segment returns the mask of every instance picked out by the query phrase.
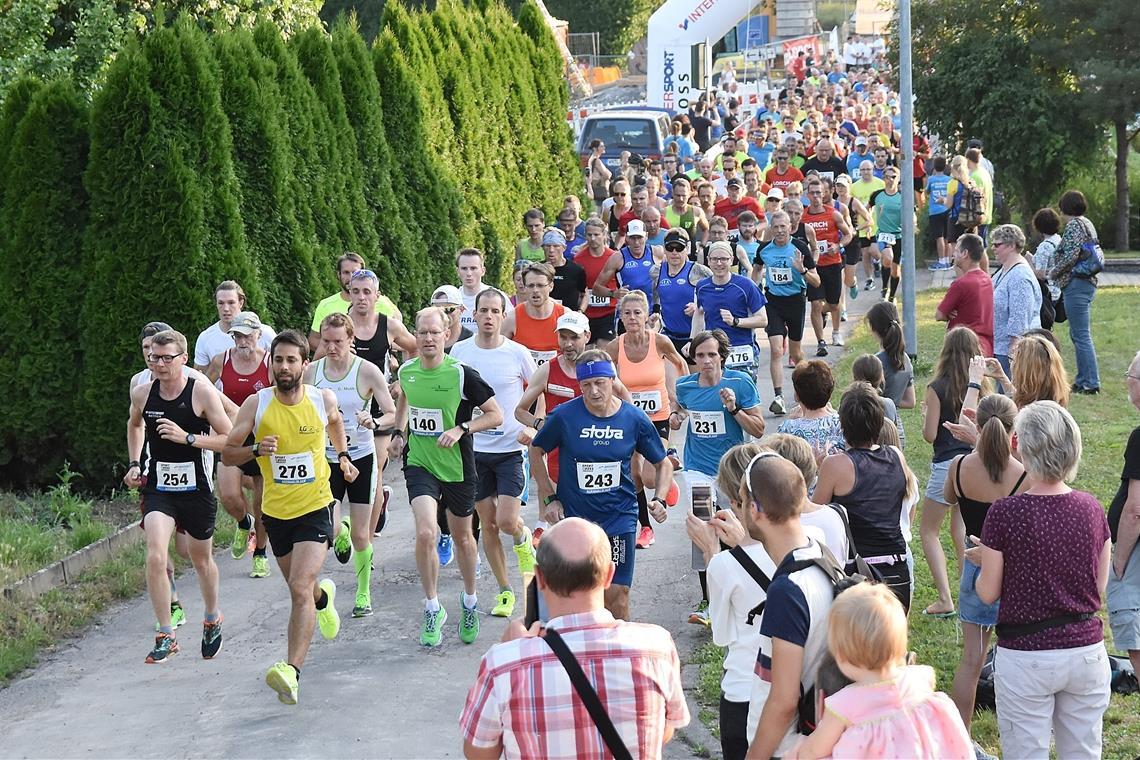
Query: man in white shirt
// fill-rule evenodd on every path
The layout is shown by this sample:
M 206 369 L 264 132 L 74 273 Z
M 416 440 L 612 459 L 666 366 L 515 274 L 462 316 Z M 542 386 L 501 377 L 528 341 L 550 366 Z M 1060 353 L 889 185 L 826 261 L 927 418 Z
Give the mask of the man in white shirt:
M 236 281 L 226 280 L 219 284 L 215 291 L 215 302 L 219 320 L 201 333 L 195 342 L 194 368 L 204 373 L 213 357 L 236 346 L 230 332 L 232 321 L 241 311 L 245 310 L 246 298 L 244 291 Z M 263 323 L 260 329 L 259 347 L 269 350 L 276 334 L 273 328 Z
M 462 297 L 464 309 L 460 321 L 461 327 L 465 328 L 473 333 L 477 332 L 475 313 L 476 309 L 475 304 L 476 297 L 481 291 L 493 287 L 484 283 L 482 279 L 486 273 L 483 253 L 477 248 L 470 247 L 461 249 L 456 256 L 456 269 L 460 282 L 460 292 Z

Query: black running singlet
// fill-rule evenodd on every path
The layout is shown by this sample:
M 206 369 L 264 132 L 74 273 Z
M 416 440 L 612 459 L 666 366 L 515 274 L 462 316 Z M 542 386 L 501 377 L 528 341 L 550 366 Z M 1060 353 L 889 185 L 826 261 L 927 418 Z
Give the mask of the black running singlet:
M 193 404 L 194 378 L 187 378 L 184 389 L 174 400 L 165 400 L 160 394 L 160 384 L 156 379 L 152 384 L 143 412 L 146 441 L 142 455 L 141 471 L 145 477 L 142 492 L 181 493 L 212 492 L 213 453 L 181 442 L 164 440 L 157 431 L 158 420 L 165 419 L 177 425 L 188 433 L 196 435 L 207 434 L 210 429 L 208 421 L 195 414 Z

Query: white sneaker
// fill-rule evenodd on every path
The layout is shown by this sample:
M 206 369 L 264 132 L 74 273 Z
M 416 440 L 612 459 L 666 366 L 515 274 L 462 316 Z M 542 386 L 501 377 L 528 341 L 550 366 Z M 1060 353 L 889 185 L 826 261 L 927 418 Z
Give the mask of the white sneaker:
M 769 408 L 770 412 L 776 415 L 786 415 L 786 408 L 782 396 L 777 395 L 774 398 Z
M 832 346 L 844 346 L 845 344 L 843 339 L 840 333 L 837 331 L 833 333 Z

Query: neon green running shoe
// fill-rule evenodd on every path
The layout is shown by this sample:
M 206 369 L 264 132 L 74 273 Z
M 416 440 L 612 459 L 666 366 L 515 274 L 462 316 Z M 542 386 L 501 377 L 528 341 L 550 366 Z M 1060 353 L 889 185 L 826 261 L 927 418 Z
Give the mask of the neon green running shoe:
M 370 594 L 366 589 L 362 592 L 358 592 L 352 612 L 352 618 L 361 618 L 373 615 L 373 610 L 371 604 Z
M 174 630 L 186 623 L 186 617 L 185 612 L 179 603 L 171 603 L 171 626 Z M 160 624 L 156 621 L 155 628 L 156 632 L 160 631 Z
M 321 634 L 327 640 L 332 640 L 337 636 L 340 626 L 340 620 L 334 604 L 336 592 L 335 583 L 327 578 L 320 581 L 319 586 L 327 596 L 326 606 L 322 609 L 317 610 L 317 619 Z
M 282 661 L 275 664 L 268 670 L 265 680 L 267 685 L 277 693 L 280 702 L 291 705 L 297 704 L 299 688 L 296 672 L 288 663 Z
M 350 523 L 346 520 L 342 520 L 339 530 L 333 542 L 333 550 L 337 560 L 342 564 L 346 564 L 350 559 L 352 550 L 350 534 Z
M 480 629 L 480 623 L 478 614 L 476 608 L 468 608 L 463 605 L 462 596 L 462 592 L 460 597 L 461 615 L 461 619 L 459 625 L 459 636 L 461 641 L 466 644 L 470 644 L 474 642 L 478 636 Z
M 231 546 L 231 554 L 234 560 L 241 560 L 247 552 L 248 548 L 251 531 L 236 526 Z
M 442 630 L 447 618 L 446 610 L 441 606 L 438 611 L 432 612 L 425 609 L 424 616 L 423 627 L 421 633 L 421 644 L 425 646 L 432 647 L 439 646 L 442 639 Z
M 270 569 L 267 556 L 255 554 L 252 559 L 252 569 L 250 573 L 250 578 L 264 578 L 270 576 Z
M 518 559 L 520 573 L 524 574 L 533 574 L 536 562 L 536 552 L 532 540 L 532 535 L 530 529 L 524 527 L 525 535 L 522 543 L 516 543 L 513 548 Z
M 497 602 L 491 612 L 491 616 L 504 617 L 509 618 L 513 613 L 516 602 L 516 597 L 512 590 L 508 589 L 503 589 L 496 598 Z

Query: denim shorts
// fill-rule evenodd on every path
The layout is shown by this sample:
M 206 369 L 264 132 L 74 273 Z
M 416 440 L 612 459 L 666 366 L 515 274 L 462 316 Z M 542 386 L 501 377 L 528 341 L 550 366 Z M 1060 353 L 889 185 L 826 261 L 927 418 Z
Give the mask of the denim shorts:
M 944 486 L 952 460 L 953 459 L 940 462 L 931 463 L 930 476 L 925 493 L 926 497 L 940 504 L 946 505 L 946 499 L 944 493 Z
M 977 596 L 976 583 L 980 573 L 980 568 L 968 560 L 963 560 L 959 591 L 959 609 L 958 616 L 961 621 L 989 628 L 996 626 L 998 618 L 999 601 L 992 604 L 986 604 Z M 972 546 L 971 542 L 967 542 L 967 547 Z
M 1126 568 L 1123 578 L 1117 578 L 1114 571 L 1110 570 L 1106 597 L 1109 619 L 1115 645 L 1118 650 L 1140 650 L 1140 549 L 1134 549 Z

